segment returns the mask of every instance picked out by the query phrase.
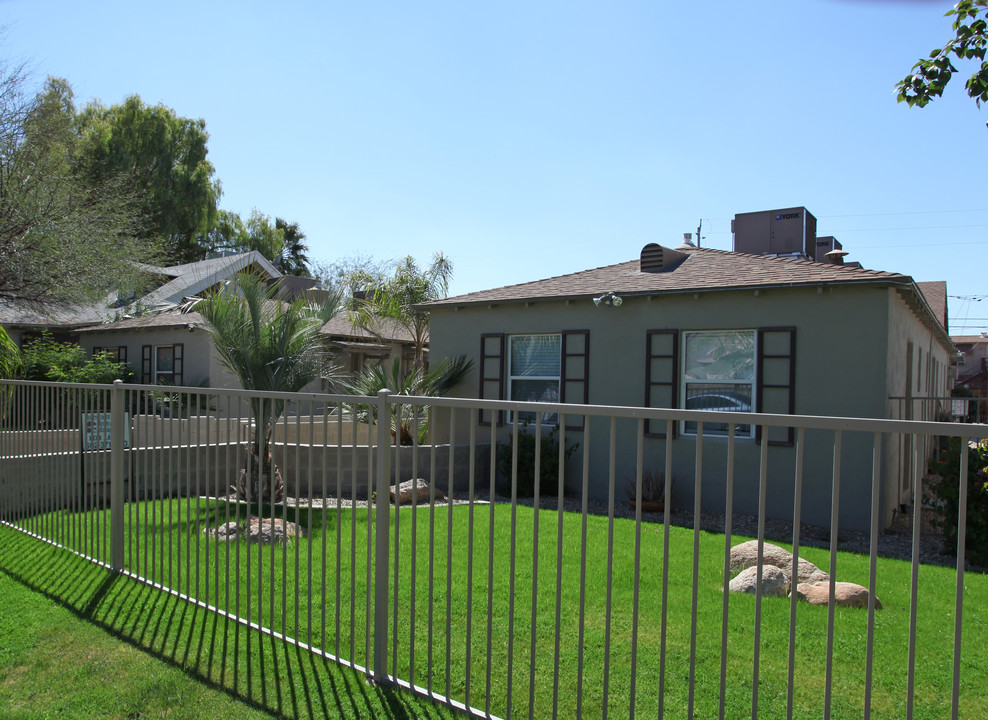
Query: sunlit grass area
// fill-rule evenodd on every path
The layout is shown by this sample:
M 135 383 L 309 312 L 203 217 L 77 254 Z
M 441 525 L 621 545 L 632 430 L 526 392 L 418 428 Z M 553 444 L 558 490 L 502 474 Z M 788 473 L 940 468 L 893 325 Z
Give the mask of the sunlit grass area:
M 606 702 L 610 716 L 657 715 L 662 625 L 663 526 L 595 516 L 586 518 L 586 570 L 581 575 L 582 516 L 501 504 L 392 510 L 390 516 L 388 669 L 399 677 L 500 716 L 552 717 L 554 704 L 560 717 L 600 717 Z M 184 498 L 128 505 L 126 542 L 128 569 L 361 665 L 373 664 L 367 619 L 374 609 L 367 590 L 374 574 L 373 517 L 366 509 L 274 509 L 275 516 L 302 524 L 307 534 L 286 546 L 261 546 L 240 541 L 221 543 L 202 530 L 247 516 L 244 506 Z M 949 717 L 954 618 L 954 571 L 925 565 L 920 569 L 914 716 Z M 904 717 L 907 699 L 910 564 L 881 557 L 876 590 L 885 608 L 875 613 L 872 709 L 874 717 Z M 717 716 L 720 694 L 724 536 L 700 533 L 694 702 L 696 717 Z M 693 532 L 670 528 L 664 709 L 670 717 L 687 717 L 690 669 Z M 988 576 L 969 573 L 965 583 L 960 717 L 981 717 L 988 700 Z M 865 698 L 867 610 L 838 608 L 835 619 L 832 716 L 860 716 Z M 795 621 L 794 709 L 797 716 L 822 714 L 826 676 L 827 608 L 799 604 Z M 788 599 L 764 598 L 762 608 L 758 698 L 758 717 L 786 717 L 790 605 Z M 725 692 L 728 717 L 751 716 L 755 618 L 755 597 L 731 596 L 729 602 Z M 837 579 L 868 585 L 868 557 L 842 552 L 837 561 Z M 83 516 L 59 513 L 45 519 L 71 543 L 86 535 L 75 529 Z M 825 569 L 830 565 L 827 550 L 803 548 L 801 555 Z M 89 528 L 105 529 L 106 513 L 88 515 Z M 167 643 L 174 633 L 166 624 L 155 631 Z M 637 638 L 637 662 L 632 673 L 632 639 Z M 640 531 L 641 554 L 635 565 L 635 537 Z M 639 596 L 638 613 L 633 613 L 636 576 Z M 104 541 L 86 552 L 104 555 Z M 118 581 L 152 593 L 132 580 Z M 226 657 L 212 643 L 213 657 Z

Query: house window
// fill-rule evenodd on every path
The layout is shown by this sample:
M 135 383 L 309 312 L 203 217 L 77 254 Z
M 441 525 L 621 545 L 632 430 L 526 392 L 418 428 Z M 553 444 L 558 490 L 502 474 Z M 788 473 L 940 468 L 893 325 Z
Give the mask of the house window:
M 756 353 L 755 331 L 751 330 L 685 332 L 683 347 L 683 408 L 688 409 L 728 412 L 752 412 L 755 383 Z M 728 435 L 728 423 L 703 423 L 704 435 Z M 753 424 L 735 424 L 735 434 L 739 437 L 754 437 Z M 697 422 L 684 422 L 682 428 L 683 434 L 697 434 Z
M 518 335 L 508 337 L 508 399 L 516 401 L 543 402 L 551 402 L 555 403 L 560 401 L 560 380 L 562 339 L 560 334 L 543 334 L 539 335 Z M 523 412 L 519 414 L 519 421 L 535 421 L 535 413 Z M 545 413 L 542 418 L 542 422 L 553 423 L 558 421 L 556 414 Z
M 172 345 L 160 345 L 156 346 L 146 345 L 142 346 L 142 383 L 158 385 L 163 384 L 181 386 L 184 382 L 184 344 L 177 343 Z
M 116 362 L 125 363 L 127 362 L 127 346 L 119 346 L 107 347 L 95 346 L 93 352 L 94 357 L 102 354 L 107 356 L 112 360 Z

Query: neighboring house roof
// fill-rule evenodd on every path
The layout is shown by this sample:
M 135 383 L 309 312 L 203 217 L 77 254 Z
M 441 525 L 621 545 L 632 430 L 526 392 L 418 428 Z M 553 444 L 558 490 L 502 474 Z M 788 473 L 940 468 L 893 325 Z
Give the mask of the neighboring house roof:
M 960 345 L 969 344 L 971 345 L 984 343 L 988 343 L 988 337 L 981 335 L 972 335 L 968 336 L 950 336 L 955 345 Z
M 142 297 L 140 303 L 151 310 L 166 309 L 178 306 L 184 298 L 194 296 L 218 282 L 233 279 L 237 273 L 253 265 L 257 266 L 273 279 L 281 278 L 282 274 L 273 264 L 257 251 L 210 259 L 163 269 L 171 277 L 169 281 Z
M 272 278 L 280 278 L 282 275 L 273 264 L 257 251 L 211 259 L 168 267 L 142 266 L 150 273 L 165 277 L 166 281 L 153 290 L 140 297 L 137 303 L 152 313 L 177 307 L 185 297 L 193 296 L 218 282 L 234 278 L 238 272 L 252 266 L 256 267 Z M 103 303 L 90 306 L 40 310 L 8 304 L 0 306 L 0 321 L 5 325 L 76 328 L 106 322 L 114 317 L 128 313 L 126 308 L 111 309 L 116 298 L 108 296 Z
M 80 335 L 109 332 L 126 332 L 170 328 L 196 328 L 205 326 L 205 321 L 199 313 L 193 311 L 184 313 L 176 309 L 124 319 L 109 323 L 96 324 L 76 330 Z M 354 328 L 347 314 L 341 314 L 324 324 L 319 332 L 333 340 L 373 342 L 379 341 L 409 344 L 414 340 L 405 328 L 390 320 L 382 320 L 376 334 L 363 327 Z
M 673 269 L 662 272 L 641 272 L 639 260 L 622 263 L 551 278 L 456 296 L 423 304 L 423 308 L 457 305 L 518 302 L 583 297 L 589 297 L 611 291 L 623 295 L 643 295 L 782 286 L 871 283 L 877 282 L 911 284 L 913 279 L 903 274 L 862 269 L 834 264 L 700 248 L 685 249 L 681 246 L 678 250 L 690 256 Z
M 370 341 L 379 340 L 403 343 L 413 343 L 414 339 L 407 329 L 396 322 L 386 318 L 380 319 L 374 331 L 362 326 L 353 327 L 349 313 L 343 313 L 329 320 L 323 327 L 320 333 L 336 338 Z

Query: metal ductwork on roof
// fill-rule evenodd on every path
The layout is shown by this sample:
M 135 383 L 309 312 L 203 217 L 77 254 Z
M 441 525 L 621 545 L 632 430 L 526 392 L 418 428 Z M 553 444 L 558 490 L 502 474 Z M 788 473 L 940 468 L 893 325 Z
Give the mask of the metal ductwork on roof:
M 686 253 L 680 252 L 651 242 L 642 249 L 640 259 L 640 270 L 644 272 L 655 273 L 668 271 L 673 269 L 690 256 Z

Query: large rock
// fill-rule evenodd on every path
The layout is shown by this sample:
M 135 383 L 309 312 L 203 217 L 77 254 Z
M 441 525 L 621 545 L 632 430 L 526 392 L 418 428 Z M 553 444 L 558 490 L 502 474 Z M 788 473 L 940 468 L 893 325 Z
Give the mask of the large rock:
M 870 593 L 867 588 L 853 583 L 837 581 L 835 585 L 835 606 L 867 608 Z M 813 605 L 828 605 L 829 601 L 830 583 L 826 582 L 807 583 L 797 584 L 796 591 L 798 597 Z M 882 609 L 882 603 L 875 595 L 875 609 Z
M 731 573 L 735 573 L 741 570 L 756 566 L 758 541 L 752 540 L 731 547 L 730 562 Z M 783 570 L 788 577 L 792 578 L 792 567 L 793 561 L 792 554 L 783 548 L 770 543 L 764 543 L 763 552 L 763 564 L 767 566 L 774 566 Z M 816 567 L 813 563 L 800 558 L 799 562 L 798 575 L 794 584 L 820 582 L 829 581 L 829 574 Z
M 783 570 L 772 565 L 763 565 L 762 572 L 762 595 L 772 597 L 787 597 L 789 589 L 789 577 Z M 757 583 L 757 567 L 750 567 L 743 570 L 729 584 L 730 592 L 755 594 Z
M 222 524 L 216 528 L 205 528 L 202 532 L 221 541 L 230 541 L 246 538 L 249 542 L 260 543 L 286 542 L 295 537 L 300 537 L 304 535 L 304 531 L 301 526 L 293 522 L 286 522 L 281 518 L 260 518 L 251 516 L 246 523 L 233 521 Z
M 430 499 L 430 487 L 428 483 L 422 479 L 412 479 L 401 483 L 397 486 L 391 486 L 390 493 L 390 500 L 392 504 L 403 505 L 412 503 L 414 497 L 417 504 L 428 503 Z M 440 490 L 436 489 L 435 496 L 437 500 L 445 500 L 446 497 Z

